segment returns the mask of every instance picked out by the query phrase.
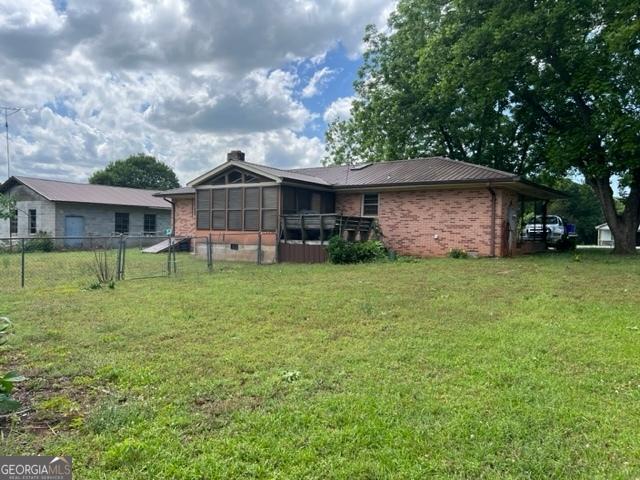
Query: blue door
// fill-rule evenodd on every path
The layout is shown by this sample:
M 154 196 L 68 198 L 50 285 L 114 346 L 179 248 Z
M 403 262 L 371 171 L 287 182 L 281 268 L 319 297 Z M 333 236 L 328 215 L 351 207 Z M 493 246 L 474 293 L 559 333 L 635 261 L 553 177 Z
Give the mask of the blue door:
M 85 233 L 85 221 L 84 217 L 78 216 L 65 216 L 65 237 L 71 237 L 69 238 L 65 238 L 65 247 L 70 248 L 82 248 L 83 239 L 77 237 L 84 237 Z

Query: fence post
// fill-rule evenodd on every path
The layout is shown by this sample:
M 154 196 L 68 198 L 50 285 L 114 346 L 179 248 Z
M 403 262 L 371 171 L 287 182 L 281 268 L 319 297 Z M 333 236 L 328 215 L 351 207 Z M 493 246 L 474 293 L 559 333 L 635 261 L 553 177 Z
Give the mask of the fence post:
M 176 249 L 177 242 L 174 242 L 172 238 L 172 260 L 173 272 L 175 276 L 177 273 L 177 264 L 176 255 L 177 247 Z
M 171 257 L 172 245 L 171 236 L 168 236 L 168 240 L 169 246 L 168 245 L 167 265 L 167 276 L 171 276 Z
M 262 238 L 260 230 L 258 233 L 257 256 L 257 263 L 259 266 L 262 262 L 262 254 L 261 256 L 262 250 Z
M 208 267 L 208 271 L 211 272 L 213 267 L 213 259 L 212 242 L 212 238 L 210 233 L 207 238 L 207 253 Z
M 121 268 L 121 240 L 122 239 L 118 238 L 117 248 L 116 261 L 116 271 L 115 278 L 116 280 L 120 280 Z M 113 236 L 112 238 L 111 242 L 112 240 L 113 242 Z
M 25 240 L 23 237 L 21 240 L 21 288 L 24 288 L 25 284 Z
M 121 233 L 121 238 L 120 247 L 121 253 L 120 260 L 121 258 L 120 273 L 120 280 L 124 280 L 125 276 L 126 264 L 126 241 L 127 239 Z

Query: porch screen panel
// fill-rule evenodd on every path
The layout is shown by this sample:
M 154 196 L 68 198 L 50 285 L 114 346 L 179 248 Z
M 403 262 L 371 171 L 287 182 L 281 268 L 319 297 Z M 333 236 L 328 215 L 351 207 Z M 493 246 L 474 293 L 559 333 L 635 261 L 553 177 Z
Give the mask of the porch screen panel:
M 259 219 L 260 197 L 260 188 L 245 188 L 244 193 L 244 229 L 247 230 L 254 231 L 259 229 Z
M 283 214 L 293 214 L 297 212 L 296 195 L 296 189 L 289 187 L 283 187 L 282 190 Z
M 227 214 L 228 230 L 242 230 L 243 228 L 242 222 L 243 194 L 242 188 L 233 188 L 228 190 L 228 212 Z
M 214 189 L 212 192 L 213 197 L 212 202 L 213 206 L 212 215 L 212 228 L 215 230 L 222 230 L 226 229 L 226 199 L 227 193 L 226 189 Z
M 330 192 L 324 192 L 322 202 L 322 213 L 335 213 L 335 197 L 334 193 Z
M 262 188 L 262 215 L 261 222 L 263 231 L 275 231 L 277 224 L 278 191 L 278 189 L 273 187 Z
M 211 190 L 204 189 L 202 190 L 197 190 L 196 197 L 196 229 L 209 229 L 210 227 Z

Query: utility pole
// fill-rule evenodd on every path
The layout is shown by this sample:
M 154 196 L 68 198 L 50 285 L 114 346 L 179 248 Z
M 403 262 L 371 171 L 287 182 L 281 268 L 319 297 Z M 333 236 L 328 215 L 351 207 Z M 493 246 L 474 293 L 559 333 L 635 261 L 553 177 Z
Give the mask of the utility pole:
M 6 145 L 7 167 L 7 179 L 11 178 L 10 158 L 9 137 L 9 130 L 8 117 L 20 111 L 21 109 L 20 107 L 4 106 L 0 106 L 0 110 L 4 111 L 5 122 L 6 140 Z

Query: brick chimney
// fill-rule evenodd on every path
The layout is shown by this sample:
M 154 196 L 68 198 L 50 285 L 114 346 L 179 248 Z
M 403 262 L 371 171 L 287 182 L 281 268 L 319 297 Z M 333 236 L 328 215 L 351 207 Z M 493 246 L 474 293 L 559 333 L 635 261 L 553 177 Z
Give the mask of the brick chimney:
M 232 150 L 234 151 L 230 151 L 227 155 L 227 161 L 244 161 L 245 159 L 245 153 L 239 150 Z

